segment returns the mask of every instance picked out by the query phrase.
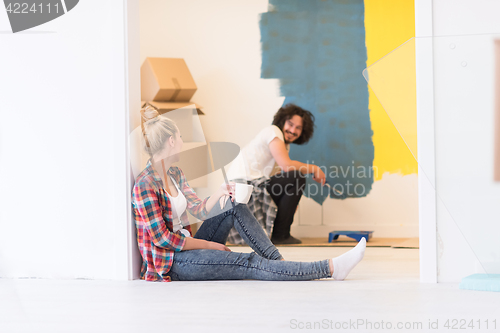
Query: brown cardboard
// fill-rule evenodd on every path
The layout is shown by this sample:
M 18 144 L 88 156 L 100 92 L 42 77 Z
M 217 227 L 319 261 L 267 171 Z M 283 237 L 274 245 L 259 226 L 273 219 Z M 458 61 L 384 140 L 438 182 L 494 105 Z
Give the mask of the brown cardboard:
M 175 103 L 153 101 L 148 103 L 159 109 L 159 113 L 163 114 L 174 122 L 179 129 L 183 139 L 182 155 L 182 159 L 175 164 L 177 166 L 181 168 L 188 179 L 189 184 L 193 187 L 207 187 L 208 161 L 208 157 L 205 139 L 202 127 L 197 114 L 203 114 L 200 109 L 202 107 L 192 102 L 173 102 Z M 144 169 L 149 157 L 144 153 L 138 157 L 134 157 L 135 167 L 133 164 L 134 177 L 137 177 L 138 173 Z M 141 140 L 142 130 L 140 126 L 132 133 L 137 132 L 131 141 L 131 147 L 140 147 L 142 152 Z M 146 102 L 142 101 L 141 106 L 145 107 Z M 140 151 L 136 148 L 132 151 Z
M 150 104 L 159 109 L 159 113 L 174 121 L 182 133 L 183 139 L 186 142 L 204 142 L 205 139 L 199 118 L 199 110 L 196 109 L 196 104 L 190 102 L 182 103 L 149 102 L 148 102 Z
M 346 236 L 341 235 L 338 240 L 332 242 L 328 242 L 328 237 L 318 238 L 301 238 L 303 244 L 280 244 L 279 247 L 351 247 L 356 246 L 358 242 L 353 239 Z M 375 238 L 370 239 L 366 244 L 367 247 L 392 247 L 401 244 L 410 239 L 404 238 Z M 241 245 L 227 244 L 233 246 L 247 246 L 245 245 Z
M 189 101 L 197 90 L 196 85 L 183 58 L 146 58 L 141 68 L 141 99 L 145 101 L 185 102 Z
M 166 113 L 170 111 L 185 107 L 191 105 L 195 105 L 196 107 L 197 112 L 200 116 L 205 114 L 201 111 L 202 107 L 202 106 L 193 102 L 166 102 L 154 101 L 150 101 L 149 103 L 159 109 L 159 113 L 162 114 Z M 144 108 L 146 101 L 142 101 L 141 104 Z

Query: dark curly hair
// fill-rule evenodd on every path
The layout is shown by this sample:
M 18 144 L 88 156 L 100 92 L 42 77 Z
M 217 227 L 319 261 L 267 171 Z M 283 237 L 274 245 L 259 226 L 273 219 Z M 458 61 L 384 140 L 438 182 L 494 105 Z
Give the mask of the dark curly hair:
M 305 110 L 298 106 L 294 104 L 288 104 L 281 107 L 274 116 L 273 122 L 272 124 L 278 126 L 283 132 L 283 128 L 286 121 L 290 119 L 295 115 L 301 116 L 303 121 L 302 132 L 300 137 L 296 139 L 293 143 L 301 145 L 306 143 L 312 138 L 314 131 L 315 123 L 314 125 L 315 118 L 313 114 L 309 111 Z

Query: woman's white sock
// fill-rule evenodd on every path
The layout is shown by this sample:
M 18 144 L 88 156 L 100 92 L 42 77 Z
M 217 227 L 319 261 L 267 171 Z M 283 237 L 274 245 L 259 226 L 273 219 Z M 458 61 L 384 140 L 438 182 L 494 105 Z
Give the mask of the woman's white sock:
M 364 237 L 361 240 L 354 248 L 340 256 L 332 259 L 333 267 L 334 269 L 332 277 L 336 280 L 344 280 L 353 268 L 363 259 L 366 246 L 366 241 Z

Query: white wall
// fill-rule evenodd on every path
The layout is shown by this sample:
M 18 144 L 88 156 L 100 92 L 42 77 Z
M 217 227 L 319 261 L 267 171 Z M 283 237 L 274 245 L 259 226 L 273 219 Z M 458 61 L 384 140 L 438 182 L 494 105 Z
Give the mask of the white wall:
M 279 80 L 260 79 L 261 54 L 260 45 L 259 14 L 267 11 L 268 0 L 255 0 L 237 1 L 223 0 L 211 1 L 195 0 L 177 1 L 152 0 L 141 2 L 140 12 L 141 20 L 141 63 L 148 57 L 184 57 L 199 89 L 191 99 L 203 106 L 206 116 L 201 117 L 207 141 L 232 141 L 242 146 L 248 142 L 264 127 L 271 123 L 273 115 L 282 104 L 284 98 L 278 95 Z M 328 231 L 345 229 L 374 230 L 377 237 L 418 237 L 418 192 L 416 175 L 405 176 L 387 174 L 381 180 L 374 183 L 372 192 L 364 199 L 328 200 L 321 206 L 307 198 L 303 198 L 291 232 L 298 237 L 328 237 Z M 209 188 L 197 190 L 200 196 L 208 196 L 223 180 L 219 172 L 209 177 Z
M 231 138 L 233 142 L 242 145 L 249 141 L 261 128 L 270 124 L 275 111 L 280 107 L 284 99 L 277 94 L 278 80 L 260 80 L 261 57 L 260 52 L 260 33 L 258 25 L 258 14 L 267 11 L 267 0 L 239 1 L 222 0 L 214 1 L 191 0 L 187 1 L 172 1 L 154 0 L 141 2 L 140 12 L 141 18 L 141 65 L 146 57 L 173 57 L 184 58 L 195 80 L 198 89 L 192 100 L 202 105 L 207 116 L 201 119 L 207 139 L 211 141 L 222 141 Z
M 261 128 L 269 125 L 276 110 L 282 105 L 284 97 L 278 96 L 278 80 L 260 80 L 261 55 L 260 50 L 260 31 L 258 25 L 258 14 L 267 11 L 267 0 L 238 1 L 223 0 L 213 1 L 192 0 L 182 1 L 149 0 L 140 2 L 140 56 L 142 64 L 146 57 L 163 57 L 184 58 L 198 88 L 192 100 L 202 106 L 206 115 L 200 118 L 207 141 L 230 141 L 242 146 L 252 139 Z M 208 176 L 208 188 L 198 188 L 198 195 L 203 197 L 211 194 L 223 181 L 221 171 Z M 131 122 L 139 124 L 139 116 Z
M 127 2 L 117 0 L 109 1 L 83 0 L 71 11 L 56 20 L 22 33 L 11 34 L 5 10 L 0 10 L 0 44 L 2 48 L 0 55 L 1 164 L 2 186 L 0 197 L 0 277 L 73 278 L 128 279 L 127 238 L 130 234 L 127 151 L 128 107 L 127 59 L 125 20 Z
M 426 283 L 437 283 L 437 262 L 436 207 L 435 174 L 434 93 L 433 39 L 429 38 L 433 33 L 433 15 L 432 0 L 420 0 L 415 2 L 415 42 L 417 118 L 418 173 L 419 237 L 420 281 Z
M 301 199 L 298 216 L 298 223 L 293 223 L 291 233 L 303 237 L 328 237 L 328 233 L 334 230 L 374 230 L 374 237 L 410 238 L 418 236 L 418 175 L 403 175 L 385 173 L 381 180 L 374 182 L 371 192 L 366 197 L 341 200 L 326 199 L 322 207 L 311 199 L 305 197 Z
M 476 272 L 483 273 L 483 269 L 478 263 L 478 257 L 483 261 L 489 261 L 488 256 L 499 256 L 496 249 L 500 212 L 498 204 L 500 197 L 500 184 L 493 184 L 493 104 L 494 100 L 493 81 L 493 48 L 491 36 L 459 37 L 463 35 L 500 33 L 500 22 L 497 17 L 500 10 L 500 2 L 491 0 L 470 1 L 460 0 L 434 0 L 433 5 L 433 36 L 456 36 L 434 38 L 434 85 L 436 136 L 436 184 L 438 191 L 437 220 L 438 242 L 438 282 L 458 282 L 461 278 Z

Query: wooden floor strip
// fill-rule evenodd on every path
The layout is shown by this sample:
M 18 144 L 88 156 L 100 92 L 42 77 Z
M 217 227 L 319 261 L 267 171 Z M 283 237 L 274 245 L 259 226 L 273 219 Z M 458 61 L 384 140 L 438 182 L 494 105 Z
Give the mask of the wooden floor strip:
M 404 241 L 402 242 L 394 245 L 391 247 L 396 248 L 407 248 L 418 249 L 419 247 L 419 238 L 411 238 Z
M 358 243 L 354 240 L 345 236 L 340 236 L 338 240 L 328 243 L 328 238 L 301 238 L 303 244 L 289 245 L 279 245 L 277 246 L 290 247 L 353 247 Z M 367 247 L 384 247 L 413 248 L 418 248 L 418 238 L 371 238 L 367 243 Z M 238 246 L 240 245 L 226 244 L 229 246 Z

